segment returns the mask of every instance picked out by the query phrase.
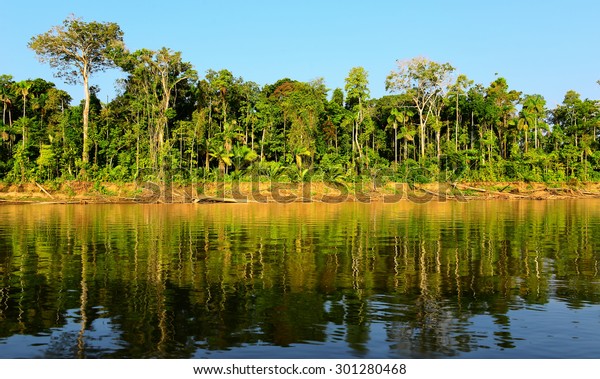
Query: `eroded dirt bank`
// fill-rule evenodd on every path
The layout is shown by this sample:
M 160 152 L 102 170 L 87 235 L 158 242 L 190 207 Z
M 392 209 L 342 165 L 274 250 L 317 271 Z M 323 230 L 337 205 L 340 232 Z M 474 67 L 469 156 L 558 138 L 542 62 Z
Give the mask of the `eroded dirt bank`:
M 554 184 L 513 182 L 455 183 L 443 183 L 417 184 L 396 183 L 374 184 L 370 182 L 356 183 L 338 183 L 334 184 L 321 182 L 303 183 L 252 183 L 242 182 L 210 183 L 191 185 L 178 185 L 162 186 L 152 183 L 107 183 L 71 181 L 55 185 L 32 183 L 16 185 L 0 184 L 0 204 L 32 203 L 171 203 L 226 202 L 342 202 L 346 201 L 377 202 L 416 201 L 421 202 L 438 199 L 462 201 L 472 199 L 507 199 L 511 200 L 530 199 L 536 200 L 559 199 L 600 198 L 600 183 L 560 183 Z

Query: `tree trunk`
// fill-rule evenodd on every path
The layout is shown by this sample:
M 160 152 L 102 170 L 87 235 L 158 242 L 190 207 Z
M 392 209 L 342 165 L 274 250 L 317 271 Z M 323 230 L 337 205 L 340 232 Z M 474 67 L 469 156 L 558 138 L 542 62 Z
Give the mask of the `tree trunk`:
M 436 140 L 437 158 L 438 162 L 439 162 L 441 155 L 440 141 L 441 137 L 441 130 L 436 130 L 435 133 Z
M 399 163 L 398 162 L 398 147 L 397 129 L 397 125 L 395 125 L 394 128 L 394 141 L 395 159 L 395 164 Z
M 459 150 L 458 143 L 458 137 L 459 121 L 459 117 L 458 98 L 459 96 L 457 92 L 456 99 L 456 113 L 455 132 L 455 146 L 457 151 Z
M 205 161 L 205 171 L 208 172 L 209 168 L 210 157 L 209 154 L 209 138 L 207 138 L 206 141 Z
M 251 134 L 251 149 L 254 150 L 254 123 L 252 123 Z
M 354 162 L 355 156 L 355 149 L 356 151 L 355 144 L 355 125 L 356 124 L 352 123 L 352 131 L 351 135 L 352 143 L 352 162 Z
M 337 154 L 338 151 L 338 138 L 337 129 L 336 127 L 335 134 L 335 148 Z
M 261 159 L 261 163 L 264 159 L 264 152 L 265 134 L 266 127 L 267 126 L 263 127 L 261 141 L 261 154 L 260 152 Z
M 425 157 L 425 140 L 426 126 L 431 110 L 431 103 L 427 109 L 427 113 L 425 116 L 424 113 L 426 104 L 420 105 L 422 106 L 417 105 L 419 116 L 419 136 L 420 150 L 421 158 Z
M 419 131 L 420 147 L 421 157 L 424 157 L 425 155 L 425 125 L 422 119 L 422 113 L 419 127 Z
M 90 102 L 89 79 L 88 69 L 87 64 L 84 65 L 83 76 L 85 101 L 84 105 L 83 116 L 83 146 L 82 161 L 85 166 L 89 161 L 89 155 L 88 136 L 89 116 Z M 84 171 L 86 169 L 81 169 Z
M 469 149 L 473 149 L 474 135 L 474 113 L 472 110 L 471 115 L 471 123 L 470 132 L 470 142 L 469 140 L 470 145 Z
M 534 135 L 535 141 L 534 145 L 536 149 L 539 147 L 538 144 L 538 132 L 537 123 L 537 119 L 535 119 L 534 124 Z
M 22 134 L 22 140 L 23 150 L 25 150 L 26 144 L 26 117 L 26 95 L 27 94 L 23 93 L 23 111 Z
M 24 150 L 26 146 L 26 123 L 25 118 L 23 118 L 22 127 L 22 144 Z
M 139 129 L 137 133 L 136 146 L 136 176 L 135 174 L 136 179 L 139 178 L 139 166 L 140 148 L 139 144 L 140 140 Z

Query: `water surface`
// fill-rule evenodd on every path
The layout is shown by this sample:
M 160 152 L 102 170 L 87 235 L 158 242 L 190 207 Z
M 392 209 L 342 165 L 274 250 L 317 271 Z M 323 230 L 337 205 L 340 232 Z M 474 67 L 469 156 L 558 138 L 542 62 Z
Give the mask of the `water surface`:
M 474 201 L 466 203 L 320 204 L 116 205 L 33 205 L 0 207 L 0 358 L 356 358 L 600 358 L 600 200 L 566 201 Z

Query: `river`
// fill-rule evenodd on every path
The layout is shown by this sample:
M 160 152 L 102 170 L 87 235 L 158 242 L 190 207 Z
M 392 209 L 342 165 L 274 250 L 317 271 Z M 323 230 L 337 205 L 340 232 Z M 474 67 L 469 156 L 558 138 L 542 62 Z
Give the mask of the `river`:
M 399 203 L 286 204 L 6 205 L 0 207 L 0 358 L 502 358 L 600 358 L 600 200 L 494 201 Z

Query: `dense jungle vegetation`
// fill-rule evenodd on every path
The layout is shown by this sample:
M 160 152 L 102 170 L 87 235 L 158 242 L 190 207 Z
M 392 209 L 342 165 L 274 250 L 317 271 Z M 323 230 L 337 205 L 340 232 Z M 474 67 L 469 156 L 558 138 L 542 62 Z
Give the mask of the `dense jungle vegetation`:
M 297 181 L 318 177 L 324 180 L 350 181 L 360 178 L 384 177 L 396 181 L 524 181 L 551 182 L 600 180 L 600 101 L 582 98 L 576 91 L 567 91 L 561 104 L 550 110 L 542 94 L 526 94 L 511 88 L 505 78 L 499 77 L 488 85 L 478 84 L 461 75 L 448 63 L 439 63 L 420 57 L 398 62 L 384 83 L 389 94 L 380 98 L 370 98 L 368 73 L 363 67 L 353 67 L 347 75 L 344 88 L 328 89 L 323 78 L 304 83 L 286 77 L 262 87 L 225 69 L 207 71 L 202 77 L 172 49 L 127 51 L 119 26 L 113 23 L 85 22 L 72 16 L 50 31 L 32 38 L 29 47 L 65 81 L 82 83 L 87 97 L 79 104 L 73 104 L 70 95 L 43 78 L 15 81 L 10 74 L 0 75 L 0 99 L 3 108 L 0 129 L 0 179 L 9 183 L 64 181 L 75 179 L 122 182 L 145 180 L 186 182 L 262 178 Z M 99 100 L 92 73 L 116 67 L 127 75 L 120 83 L 121 93 L 107 104 Z

